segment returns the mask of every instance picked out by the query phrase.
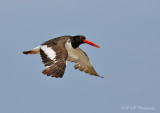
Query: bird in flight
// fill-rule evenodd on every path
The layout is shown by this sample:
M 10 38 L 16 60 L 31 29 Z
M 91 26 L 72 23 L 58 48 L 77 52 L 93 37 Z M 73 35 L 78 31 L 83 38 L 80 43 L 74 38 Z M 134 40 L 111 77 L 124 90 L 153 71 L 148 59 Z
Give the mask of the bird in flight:
M 88 73 L 91 75 L 97 76 L 103 78 L 103 77 L 98 75 L 91 63 L 87 55 L 84 51 L 79 48 L 79 45 L 86 43 L 95 47 L 99 48 L 101 47 L 87 40 L 85 36 L 81 35 L 77 35 L 75 36 L 63 36 L 52 39 L 47 41 L 43 43 L 39 46 L 31 50 L 25 51 L 23 51 L 23 54 L 40 54 L 40 55 L 45 66 L 45 68 L 42 72 L 42 73 L 47 75 L 48 76 L 59 78 L 62 78 L 64 74 L 66 66 L 66 62 L 68 61 L 73 62 L 75 63 L 74 67 L 75 69 L 79 69 L 81 71 L 85 71 L 83 72 Z

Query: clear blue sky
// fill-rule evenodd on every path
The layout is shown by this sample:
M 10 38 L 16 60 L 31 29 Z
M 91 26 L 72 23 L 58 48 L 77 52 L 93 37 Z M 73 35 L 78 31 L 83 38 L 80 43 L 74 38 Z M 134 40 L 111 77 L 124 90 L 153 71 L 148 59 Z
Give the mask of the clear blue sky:
M 0 0 L 0 49 L 1 53 L 0 60 L 0 66 L 1 70 L 0 79 L 0 113 L 130 113 L 128 112 L 135 113 L 160 113 L 160 28 L 160 0 Z M 92 63 L 99 75 L 104 76 L 103 80 L 102 78 L 94 77 L 74 69 L 74 63 L 68 63 L 63 79 L 58 79 L 45 76 L 41 73 L 44 67 L 39 55 L 23 55 L 22 51 L 34 48 L 45 41 L 58 36 L 67 35 L 81 35 L 85 35 L 87 39 L 101 46 L 101 48 L 96 48 L 86 44 L 80 46 L 88 55 Z M 147 111 L 138 109 L 138 106 L 147 107 L 154 107 L 156 110 L 147 110 Z M 132 106 L 136 106 L 136 110 L 131 110 Z M 127 107 L 128 105 L 130 109 L 122 109 L 122 107 Z

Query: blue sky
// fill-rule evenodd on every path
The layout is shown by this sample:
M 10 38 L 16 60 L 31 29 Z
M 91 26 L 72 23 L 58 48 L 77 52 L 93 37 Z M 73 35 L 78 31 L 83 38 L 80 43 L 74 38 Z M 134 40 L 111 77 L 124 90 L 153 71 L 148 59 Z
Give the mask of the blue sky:
M 0 63 L 1 72 L 0 79 L 0 113 L 73 113 L 140 113 L 150 112 L 155 113 L 160 113 L 160 81 L 160 49 L 160 13 L 159 0 L 25 0 L 0 0 L 0 48 L 1 54 Z M 89 75 L 74 69 L 74 64 L 68 62 L 64 77 L 62 79 L 58 79 L 45 76 L 41 72 L 44 68 L 44 66 L 39 55 L 23 55 L 21 51 L 31 49 L 52 38 L 65 35 L 81 35 L 85 35 L 87 39 L 101 46 L 101 48 L 96 48 L 86 44 L 80 46 L 88 55 L 94 67 L 99 74 L 104 77 L 103 79 Z M 149 110 L 139 109 L 139 106 L 147 108 L 155 107 L 155 110 L 151 109 Z M 131 107 L 137 107 L 134 109 Z

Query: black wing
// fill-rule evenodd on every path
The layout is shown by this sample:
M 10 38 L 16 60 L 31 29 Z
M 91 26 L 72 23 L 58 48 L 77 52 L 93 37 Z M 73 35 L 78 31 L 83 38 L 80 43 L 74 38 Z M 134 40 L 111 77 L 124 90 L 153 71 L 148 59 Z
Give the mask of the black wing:
M 61 41 L 58 41 L 57 39 L 53 40 L 55 39 L 48 41 L 47 43 L 43 43 L 41 46 L 40 50 L 40 54 L 42 59 L 42 62 L 45 64 L 46 68 L 41 72 L 47 75 L 48 76 L 50 76 L 58 78 L 58 77 L 62 78 L 65 71 L 66 66 L 66 62 L 68 55 L 67 51 L 65 47 L 65 40 Z

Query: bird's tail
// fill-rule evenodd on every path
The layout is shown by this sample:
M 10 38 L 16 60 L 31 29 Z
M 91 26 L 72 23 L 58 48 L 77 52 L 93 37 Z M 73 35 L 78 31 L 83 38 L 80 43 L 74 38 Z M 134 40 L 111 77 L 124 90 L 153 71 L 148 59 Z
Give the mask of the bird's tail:
M 23 51 L 23 54 L 39 54 L 40 52 L 40 46 L 37 47 L 31 50 L 25 51 Z
M 28 51 L 23 51 L 23 54 L 37 54 L 37 52 L 30 50 Z

